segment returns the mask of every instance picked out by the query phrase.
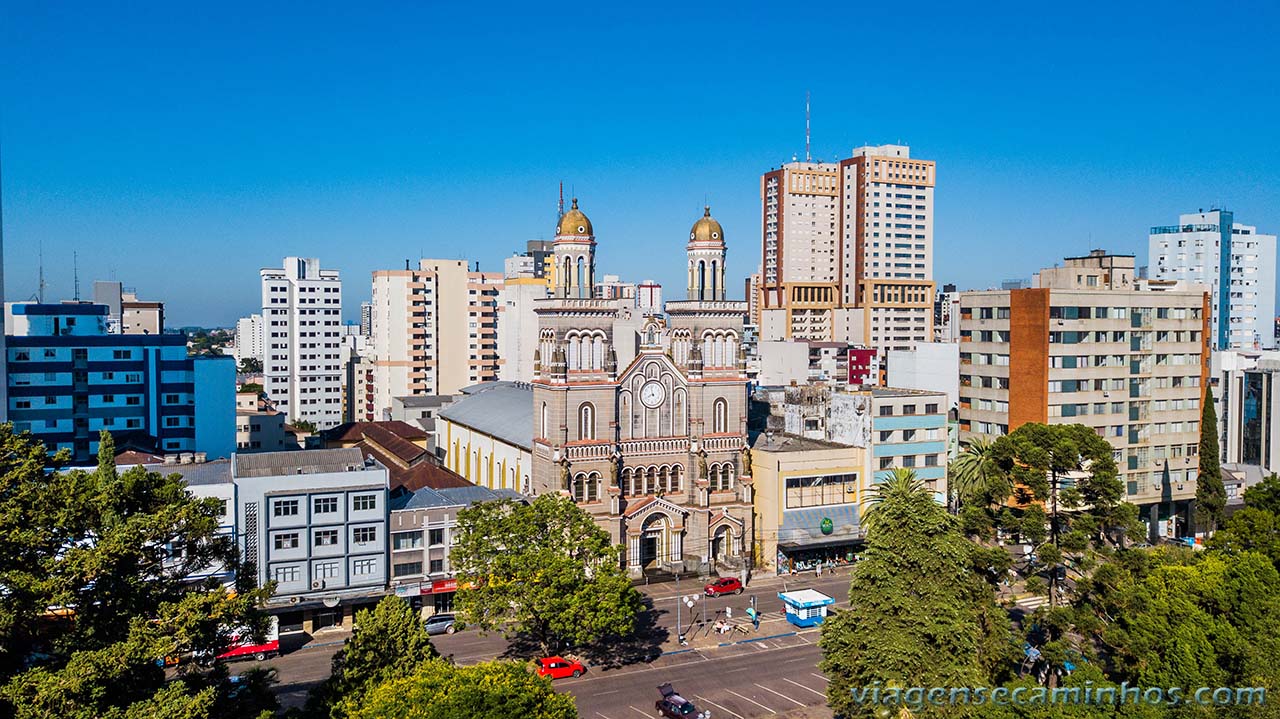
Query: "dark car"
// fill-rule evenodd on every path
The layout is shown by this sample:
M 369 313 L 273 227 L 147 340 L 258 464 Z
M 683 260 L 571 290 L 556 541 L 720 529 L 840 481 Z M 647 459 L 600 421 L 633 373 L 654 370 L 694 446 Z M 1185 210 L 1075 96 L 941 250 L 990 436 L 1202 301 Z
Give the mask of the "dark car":
M 706 596 L 717 596 L 725 594 L 741 594 L 743 591 L 743 585 L 739 579 L 730 577 L 718 578 L 715 582 L 705 585 L 704 590 Z
M 455 624 L 456 619 L 454 614 L 450 613 L 439 613 L 428 618 L 425 623 L 425 627 L 428 635 L 452 634 L 457 631 Z
M 696 719 L 698 712 L 693 703 L 675 692 L 669 681 L 658 687 L 663 697 L 656 702 L 655 706 L 660 716 L 669 719 Z

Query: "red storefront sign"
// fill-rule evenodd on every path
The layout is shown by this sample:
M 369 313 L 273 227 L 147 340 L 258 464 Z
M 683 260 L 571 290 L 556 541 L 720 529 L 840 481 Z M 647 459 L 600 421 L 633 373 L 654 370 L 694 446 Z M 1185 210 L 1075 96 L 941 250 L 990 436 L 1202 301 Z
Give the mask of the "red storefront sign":
M 431 593 L 453 592 L 457 590 L 457 579 L 445 579 L 432 582 L 431 589 Z

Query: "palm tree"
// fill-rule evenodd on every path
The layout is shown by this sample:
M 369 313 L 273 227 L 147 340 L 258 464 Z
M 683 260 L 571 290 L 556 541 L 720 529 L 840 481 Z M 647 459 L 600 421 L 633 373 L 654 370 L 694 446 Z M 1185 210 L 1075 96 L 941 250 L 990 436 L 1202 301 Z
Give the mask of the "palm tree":
M 920 493 L 928 494 L 932 502 L 932 493 L 929 493 L 923 481 L 919 479 L 913 469 L 899 467 L 893 469 L 883 481 L 877 484 L 867 510 L 863 518 L 863 526 L 869 526 L 874 523 L 878 511 L 884 503 L 898 499 L 906 499 Z
M 979 503 L 985 507 L 1001 503 L 1012 493 L 1012 485 L 1008 476 L 995 461 L 993 449 L 994 441 L 981 437 L 974 437 L 965 443 L 964 448 L 949 467 L 950 489 L 961 503 Z

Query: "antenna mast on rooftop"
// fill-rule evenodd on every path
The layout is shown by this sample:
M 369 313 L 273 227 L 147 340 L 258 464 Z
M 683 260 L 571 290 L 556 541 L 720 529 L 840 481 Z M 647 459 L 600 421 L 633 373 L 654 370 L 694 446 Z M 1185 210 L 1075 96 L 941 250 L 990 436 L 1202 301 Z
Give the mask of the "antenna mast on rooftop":
M 811 153 L 810 142 L 811 138 L 810 121 L 810 95 L 809 91 L 806 91 L 806 126 L 805 131 L 806 139 L 805 143 L 806 153 L 806 162 L 811 162 Z
M 561 181 L 559 185 L 558 218 L 562 218 L 564 214 L 563 182 Z
M 45 300 L 45 294 L 46 284 L 44 276 L 43 249 L 43 241 L 41 240 L 39 244 L 39 262 L 38 275 L 37 300 L 39 304 L 44 304 Z
M 73 251 L 73 270 L 74 292 L 74 300 L 78 302 L 80 299 L 80 288 L 78 276 L 78 253 Z

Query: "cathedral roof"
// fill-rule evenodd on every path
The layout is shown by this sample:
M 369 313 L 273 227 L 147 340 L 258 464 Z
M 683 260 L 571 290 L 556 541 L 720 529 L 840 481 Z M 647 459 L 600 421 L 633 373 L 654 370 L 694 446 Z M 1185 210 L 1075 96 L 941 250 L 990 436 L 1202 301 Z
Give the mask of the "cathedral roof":
M 593 227 L 586 215 L 578 209 L 578 199 L 573 197 L 570 211 L 566 212 L 559 220 L 556 233 L 557 236 L 594 236 Z

